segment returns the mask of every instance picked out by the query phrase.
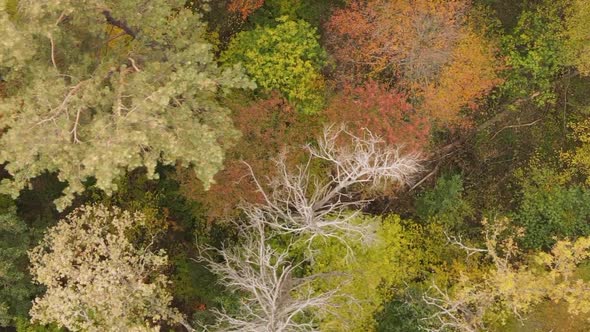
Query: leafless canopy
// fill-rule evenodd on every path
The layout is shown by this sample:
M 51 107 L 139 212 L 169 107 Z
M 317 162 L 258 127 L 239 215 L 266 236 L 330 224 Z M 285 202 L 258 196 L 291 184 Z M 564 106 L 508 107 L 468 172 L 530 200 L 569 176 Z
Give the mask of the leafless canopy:
M 387 183 L 409 184 L 416 173 L 421 170 L 419 154 L 401 155 L 399 149 L 387 145 L 378 137 L 367 131 L 364 137 L 358 137 L 346 131 L 344 126 L 330 126 L 325 129 L 316 146 L 307 145 L 309 155 L 308 162 L 292 171 L 288 169 L 284 158 L 276 159 L 277 175 L 269 181 L 269 190 L 265 190 L 254 174 L 252 174 L 265 202 L 259 205 L 248 205 L 243 208 L 249 220 L 260 220 L 272 229 L 284 234 L 305 235 L 310 243 L 316 238 L 336 238 L 345 242 L 350 239 L 366 241 L 371 239 L 372 232 L 371 225 L 357 223 L 358 217 L 363 207 L 372 200 L 361 197 L 361 190 L 373 190 Z M 314 161 L 320 161 L 330 166 L 331 174 L 324 176 L 313 174 L 311 166 Z M 345 140 L 348 144 L 337 144 Z
M 307 243 L 309 249 L 315 238 L 335 238 L 344 242 L 351 240 L 369 240 L 373 232 L 370 224 L 359 223 L 355 217 L 370 200 L 359 196 L 361 189 L 374 189 L 390 181 L 404 184 L 411 181 L 411 176 L 420 169 L 418 155 L 400 155 L 399 150 L 385 145 L 383 141 L 369 132 L 363 137 L 354 136 L 342 127 L 327 127 L 315 146 L 307 146 L 309 157 L 307 163 L 293 171 L 288 168 L 283 157 L 276 161 L 277 175 L 268 181 L 268 190 L 252 175 L 264 200 L 261 204 L 246 204 L 242 207 L 246 221 L 240 237 L 241 243 L 236 248 L 208 249 L 220 256 L 221 262 L 206 255 L 202 258 L 219 277 L 222 284 L 244 294 L 239 313 L 216 311 L 219 323 L 217 327 L 225 331 L 244 331 L 248 332 L 269 331 L 315 331 L 317 326 L 315 320 L 324 312 L 331 309 L 336 290 L 318 293 L 312 286 L 310 282 L 326 275 L 315 275 L 302 278 L 294 274 L 301 263 L 313 259 L 313 251 L 308 250 L 307 255 L 296 262 L 287 253 L 292 244 Z M 331 174 L 327 176 L 314 175 L 310 167 L 315 160 L 330 165 Z M 290 241 L 286 251 L 271 248 L 268 239 L 277 235 Z M 342 139 L 349 140 L 350 144 L 340 144 Z
M 215 310 L 218 317 L 218 325 L 213 328 L 228 331 L 256 332 L 263 331 L 316 331 L 313 318 L 318 313 L 331 307 L 331 299 L 336 290 L 319 294 L 312 289 L 310 283 L 315 277 L 301 278 L 294 276 L 294 270 L 298 268 L 298 264 L 292 263 L 287 253 L 274 249 L 268 244 L 264 224 L 257 222 L 252 228 L 246 229 L 242 235 L 243 243 L 239 248 L 216 250 L 224 261 L 220 262 L 206 256 L 203 258 L 209 265 L 212 271 L 221 277 L 221 283 L 229 288 L 244 294 L 238 313 L 229 313 L 223 310 Z M 309 311 L 314 309 L 314 315 Z

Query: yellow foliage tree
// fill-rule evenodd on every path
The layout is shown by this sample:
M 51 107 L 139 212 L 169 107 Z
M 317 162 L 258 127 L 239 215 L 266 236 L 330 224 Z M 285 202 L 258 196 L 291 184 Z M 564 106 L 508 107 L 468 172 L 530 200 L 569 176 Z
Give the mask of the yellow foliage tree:
M 565 302 L 571 315 L 590 312 L 590 283 L 574 276 L 579 265 L 590 257 L 590 238 L 582 237 L 574 241 L 566 240 L 558 241 L 549 253 L 542 252 L 526 256 L 519 253 L 515 238 L 523 235 L 522 229 L 510 234 L 511 229 L 508 220 L 504 218 L 490 223 L 484 220 L 486 249 L 471 248 L 451 237 L 454 243 L 467 251 L 468 257 L 476 253 L 484 253 L 493 263 L 487 272 L 476 275 L 462 274 L 453 288 L 448 292 L 434 284 L 430 293 L 424 296 L 424 300 L 437 310 L 431 317 L 433 323 L 431 331 L 444 331 L 448 329 L 464 332 L 486 331 L 491 325 L 504 324 L 509 317 L 514 316 L 520 318 L 538 304 L 548 299 L 555 302 Z
M 375 329 L 376 323 L 374 316 L 392 296 L 390 289 L 395 286 L 402 286 L 404 281 L 408 281 L 419 272 L 420 254 L 412 250 L 412 245 L 415 241 L 415 233 L 410 229 L 405 229 L 398 216 L 392 216 L 382 219 L 367 217 L 359 217 L 372 223 L 379 224 L 374 242 L 368 246 L 358 243 L 349 243 L 350 249 L 340 241 L 321 242 L 321 248 L 314 259 L 313 270 L 314 274 L 325 274 L 327 277 L 317 281 L 316 286 L 320 291 L 337 290 L 333 300 L 334 308 L 327 316 L 322 318 L 321 331 L 371 331 Z M 351 248 L 354 256 L 347 255 Z
M 423 96 L 424 102 L 420 107 L 433 117 L 444 123 L 456 123 L 462 121 L 459 112 L 463 107 L 476 108 L 476 100 L 485 95 L 495 86 L 500 83 L 497 73 L 498 64 L 495 59 L 492 47 L 473 31 L 466 31 L 463 37 L 458 43 L 453 52 L 452 59 L 441 71 L 438 81 L 430 83 L 424 88 Z
M 566 34 L 567 38 L 566 47 L 566 52 L 569 60 L 573 65 L 577 67 L 581 74 L 590 76 L 590 4 L 587 0 L 574 0 L 571 7 L 566 20 Z
M 586 120 L 571 124 L 574 138 L 580 144 L 571 151 L 567 151 L 561 154 L 561 157 L 564 162 L 570 166 L 571 171 L 580 173 L 586 177 L 586 184 L 590 184 L 590 120 Z

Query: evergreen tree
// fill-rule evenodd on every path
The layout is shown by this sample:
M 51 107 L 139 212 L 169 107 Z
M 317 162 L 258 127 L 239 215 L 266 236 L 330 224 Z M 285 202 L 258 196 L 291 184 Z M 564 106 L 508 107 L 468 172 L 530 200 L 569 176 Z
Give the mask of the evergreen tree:
M 16 208 L 13 203 L 5 197 L 0 197 L 0 326 L 9 326 L 12 322 L 19 317 L 26 317 L 32 295 L 35 290 L 26 271 L 26 267 L 28 263 L 26 252 L 29 244 L 27 233 L 27 227 L 25 223 L 16 216 Z
M 253 88 L 237 66 L 221 69 L 217 66 L 211 45 L 205 38 L 205 26 L 199 15 L 185 8 L 183 0 L 129 1 L 20 1 L 16 15 L 8 15 L 6 0 L 0 3 L 0 33 L 5 36 L 0 43 L 0 74 L 5 80 L 6 97 L 0 101 L 0 160 L 13 178 L 2 182 L 1 191 L 16 197 L 31 179 L 45 172 L 56 172 L 60 180 L 68 183 L 64 196 L 55 202 L 60 210 L 66 208 L 76 194 L 83 191 L 85 181 L 94 177 L 97 187 L 109 193 L 117 189 L 113 181 L 127 170 L 145 167 L 149 176 L 155 177 L 156 163 L 171 164 L 179 163 L 193 167 L 198 178 L 208 185 L 214 175 L 222 166 L 224 150 L 238 136 L 231 124 L 228 112 L 219 101 L 219 96 L 231 88 Z

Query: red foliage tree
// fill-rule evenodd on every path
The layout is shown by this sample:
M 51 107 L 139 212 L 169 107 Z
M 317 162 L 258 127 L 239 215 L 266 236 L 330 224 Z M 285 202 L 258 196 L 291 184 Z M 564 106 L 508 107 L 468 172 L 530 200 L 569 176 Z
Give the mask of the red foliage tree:
M 180 171 L 179 178 L 185 195 L 204 203 L 208 209 L 208 216 L 211 221 L 231 216 L 237 212 L 235 208 L 242 199 L 251 202 L 259 202 L 261 198 L 250 175 L 250 171 L 245 163 L 249 165 L 257 176 L 261 179 L 272 176 L 274 169 L 272 159 L 276 158 L 289 147 L 293 147 L 288 156 L 294 160 L 298 158 L 297 151 L 302 151 L 301 147 L 315 138 L 322 128 L 322 121 L 316 116 L 304 115 L 290 107 L 286 101 L 276 94 L 268 99 L 254 102 L 247 106 L 236 106 L 233 118 L 236 127 L 242 132 L 242 136 L 237 145 L 228 151 L 225 164 L 225 169 L 219 172 L 215 178 L 216 183 L 212 185 L 208 191 L 204 191 L 200 182 L 189 172 Z
M 345 122 L 349 129 L 354 131 L 358 136 L 365 128 L 382 137 L 387 143 L 400 146 L 410 151 L 423 151 L 429 143 L 430 126 L 426 118 L 420 116 L 406 100 L 405 95 L 395 91 L 391 91 L 384 86 L 372 81 L 370 81 L 361 87 L 346 87 L 342 94 L 333 99 L 326 111 L 326 115 L 330 123 Z

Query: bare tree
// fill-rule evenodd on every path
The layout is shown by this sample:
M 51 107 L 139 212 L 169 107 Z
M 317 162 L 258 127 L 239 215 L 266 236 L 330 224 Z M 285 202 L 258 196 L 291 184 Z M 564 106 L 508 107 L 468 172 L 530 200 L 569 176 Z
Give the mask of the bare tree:
M 243 294 L 240 308 L 238 313 L 229 313 L 224 310 L 214 310 L 219 323 L 212 328 L 215 330 L 252 332 L 269 331 L 275 332 L 288 331 L 317 331 L 314 319 L 318 313 L 331 308 L 331 299 L 337 290 L 318 294 L 311 286 L 311 282 L 319 276 L 312 276 L 303 278 L 293 275 L 300 264 L 291 262 L 287 252 L 274 249 L 268 244 L 264 223 L 259 219 L 254 219 L 252 227 L 246 229 L 241 235 L 243 242 L 241 246 L 231 249 L 225 248 L 212 250 L 223 258 L 221 262 L 210 255 L 202 255 L 201 259 L 205 261 L 213 272 L 220 276 L 220 282 L 229 288 Z
M 484 227 L 483 234 L 485 242 L 485 248 L 479 248 L 466 245 L 461 238 L 447 235 L 450 244 L 454 245 L 466 252 L 466 259 L 476 254 L 482 254 L 493 263 L 487 272 L 479 276 L 461 275 L 457 283 L 450 292 L 434 284 L 429 289 L 423 296 L 423 301 L 434 309 L 434 314 L 424 320 L 432 325 L 424 330 L 431 332 L 455 331 L 472 332 L 486 330 L 486 314 L 495 310 L 505 313 L 510 313 L 520 320 L 523 320 L 522 314 L 527 312 L 531 306 L 540 302 L 548 293 L 547 289 L 556 285 L 548 281 L 544 276 L 538 275 L 524 265 L 520 266 L 513 261 L 520 252 L 516 244 L 515 239 L 522 236 L 524 231 L 520 228 L 511 228 L 508 218 L 500 218 L 490 223 L 485 218 L 482 222 Z
M 309 244 L 316 238 L 336 238 L 344 242 L 350 239 L 368 241 L 372 238 L 373 231 L 370 223 L 359 224 L 357 217 L 371 200 L 361 196 L 362 190 L 374 190 L 388 183 L 408 184 L 414 175 L 421 170 L 419 154 L 401 155 L 399 149 L 386 145 L 383 140 L 367 130 L 364 137 L 358 137 L 345 130 L 345 126 L 330 126 L 325 129 L 316 146 L 307 145 L 309 156 L 307 163 L 298 167 L 293 171 L 288 169 L 284 156 L 275 161 L 278 172 L 276 176 L 269 180 L 269 190 L 265 190 L 254 174 L 252 175 L 257 186 L 264 199 L 264 204 L 248 205 L 242 208 L 249 219 L 259 219 L 272 229 L 284 234 L 305 235 Z M 331 167 L 331 173 L 327 176 L 319 176 L 310 170 L 313 161 L 323 161 Z M 348 144 L 338 144 L 345 140 Z
M 494 295 L 482 289 L 474 287 L 464 289 L 460 297 L 455 294 L 452 297 L 447 291 L 442 289 L 434 283 L 430 288 L 428 293 L 424 294 L 423 299 L 425 303 L 434 308 L 435 313 L 426 319 L 432 327 L 424 328 L 427 332 L 441 332 L 448 331 L 475 332 L 480 331 L 485 327 L 483 318 L 487 309 L 495 303 L 495 299 Z
M 293 171 L 288 168 L 284 156 L 276 160 L 277 174 L 269 180 L 267 190 L 251 172 L 255 182 L 264 199 L 261 204 L 244 204 L 242 208 L 246 221 L 240 237 L 242 243 L 235 248 L 207 249 L 214 254 L 201 257 L 220 278 L 221 284 L 244 294 L 238 313 L 230 313 L 224 310 L 217 310 L 218 322 L 217 328 L 227 331 L 257 332 L 262 331 L 314 331 L 318 328 L 316 320 L 333 307 L 333 300 L 339 289 L 319 293 L 311 283 L 328 275 L 314 275 L 303 278 L 295 275 L 302 263 L 313 259 L 313 252 L 309 250 L 305 257 L 295 262 L 288 254 L 292 244 L 307 243 L 308 250 L 315 238 L 335 238 L 342 241 L 351 249 L 347 241 L 367 241 L 373 236 L 372 225 L 368 223 L 360 223 L 356 217 L 370 200 L 362 197 L 361 192 L 367 189 L 375 189 L 389 182 L 409 183 L 413 174 L 420 170 L 418 155 L 400 155 L 399 150 L 386 146 L 382 140 L 368 131 L 364 137 L 358 137 L 346 131 L 344 126 L 336 127 L 332 126 L 325 129 L 316 146 L 307 146 L 309 157 L 306 163 Z M 326 176 L 314 175 L 310 167 L 315 160 L 329 164 L 331 173 Z M 282 251 L 271 247 L 268 240 L 275 235 L 291 243 Z

